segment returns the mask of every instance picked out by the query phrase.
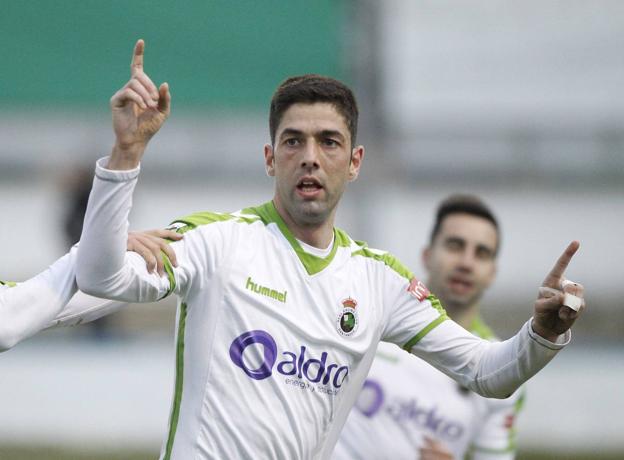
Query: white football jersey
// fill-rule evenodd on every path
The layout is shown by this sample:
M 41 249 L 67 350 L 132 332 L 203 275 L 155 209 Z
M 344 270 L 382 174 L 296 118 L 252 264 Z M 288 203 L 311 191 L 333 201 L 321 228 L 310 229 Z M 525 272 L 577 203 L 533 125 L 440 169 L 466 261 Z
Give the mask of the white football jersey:
M 167 266 L 168 278 L 147 272 L 142 258 L 125 251 L 128 215 L 138 171 L 108 171 L 98 163 L 78 255 L 77 280 L 84 292 L 123 301 L 154 301 L 174 292 L 179 298 L 176 339 L 176 374 L 169 428 L 160 459 L 259 458 L 282 459 L 328 458 L 365 378 L 380 340 L 390 341 L 416 353 L 471 388 L 490 395 L 506 396 L 547 363 L 563 345 L 550 343 L 533 334 L 527 324 L 509 343 L 491 344 L 472 335 L 448 319 L 438 301 L 392 255 L 368 248 L 336 228 L 332 250 L 325 258 L 304 252 L 271 203 L 233 213 L 201 213 L 175 221 L 172 227 L 184 233 L 184 239 L 173 243 L 179 267 Z
M 515 435 L 515 421 L 524 399 L 523 389 L 518 390 L 507 399 L 491 399 L 485 398 L 467 389 L 423 361 L 390 344 L 380 343 L 375 359 L 357 401 L 348 418 L 332 456 L 333 460 L 383 460 L 388 458 L 412 460 L 418 459 L 424 436 L 439 441 L 452 452 L 454 458 L 485 458 L 493 460 L 509 460 L 514 458 L 516 446 Z M 492 333 L 480 320 L 476 320 L 470 330 L 481 337 L 492 340 Z

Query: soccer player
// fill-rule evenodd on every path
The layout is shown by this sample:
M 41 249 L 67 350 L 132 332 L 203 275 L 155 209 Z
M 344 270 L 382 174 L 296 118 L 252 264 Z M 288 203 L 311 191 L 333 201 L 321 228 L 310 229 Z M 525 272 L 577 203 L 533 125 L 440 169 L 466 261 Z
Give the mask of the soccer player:
M 75 264 L 77 248 L 73 247 L 68 253 L 56 261 L 47 269 L 36 276 L 22 283 L 15 283 L 0 281 L 0 352 L 8 350 L 21 341 L 44 329 L 55 326 L 71 326 L 91 321 L 119 310 L 125 303 L 105 300 L 89 296 L 78 291 L 75 279 Z M 164 268 L 161 251 L 174 260 L 176 255 L 163 238 L 176 240 L 180 239 L 180 234 L 166 230 L 155 230 L 141 233 L 133 232 L 128 235 L 127 248 L 141 255 L 148 270 L 162 272 Z
M 515 455 L 515 417 L 522 403 L 522 389 L 506 399 L 487 399 L 467 390 L 434 368 L 391 344 L 380 343 L 375 360 L 356 404 L 350 413 L 333 455 L 333 459 L 463 459 L 469 451 L 473 460 L 512 460 Z M 429 243 L 423 253 L 423 262 L 428 274 L 427 286 L 438 296 L 451 319 L 473 333 L 485 339 L 494 340 L 494 335 L 479 317 L 479 303 L 483 294 L 493 281 L 496 274 L 496 260 L 500 245 L 500 230 L 496 219 L 490 209 L 477 197 L 469 195 L 454 195 L 441 202 L 438 208 Z
M 570 339 L 569 329 L 579 314 L 563 305 L 564 292 L 536 300 L 534 315 L 510 341 L 495 343 L 481 340 L 448 319 L 438 300 L 393 256 L 358 243 L 333 225 L 338 203 L 347 184 L 357 178 L 364 155 L 364 147 L 356 145 L 357 106 L 351 89 L 334 79 L 313 75 L 289 78 L 279 86 L 272 99 L 269 118 L 271 144 L 264 145 L 265 171 L 276 180 L 273 201 L 229 214 L 204 212 L 176 220 L 172 225 L 186 236 L 173 244 L 179 265 L 176 269 L 167 266 L 167 278 L 147 272 L 136 256 L 125 251 L 125 233 L 141 159 L 148 142 L 169 116 L 171 97 L 167 83 L 156 87 L 143 70 L 144 44 L 140 39 L 134 48 L 130 80 L 111 99 L 115 140 L 111 155 L 98 161 L 79 249 L 76 274 L 79 287 L 87 293 L 121 301 L 154 301 L 170 294 L 178 295 L 176 376 L 169 430 L 161 452 L 162 459 L 253 458 L 295 459 L 327 458 L 364 380 L 380 340 L 394 342 L 445 371 L 464 386 L 488 396 L 507 397 L 548 362 Z M 580 244 L 571 243 L 544 282 L 550 289 L 561 289 L 564 271 Z M 565 291 L 582 296 L 581 285 L 569 286 Z

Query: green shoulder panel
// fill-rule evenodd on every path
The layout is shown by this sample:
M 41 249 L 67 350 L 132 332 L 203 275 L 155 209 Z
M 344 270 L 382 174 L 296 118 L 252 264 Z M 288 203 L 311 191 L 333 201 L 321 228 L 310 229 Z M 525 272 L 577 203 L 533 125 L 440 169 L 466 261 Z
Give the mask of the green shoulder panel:
M 374 259 L 383 263 L 408 281 L 410 281 L 414 278 L 414 274 L 395 257 L 387 252 L 374 249 L 367 247 L 366 242 L 356 241 L 356 243 L 361 249 L 352 252 L 352 256 L 360 256 Z
M 182 218 L 174 220 L 170 226 L 170 228 L 180 233 L 184 233 L 203 225 L 232 220 L 243 223 L 252 223 L 259 220 L 260 216 L 251 215 L 244 213 L 226 213 L 204 212 L 198 212 Z
M 0 280 L 0 285 L 5 286 L 12 287 L 16 286 L 17 283 L 13 282 L 5 281 Z
M 243 213 L 226 213 L 204 212 L 198 212 L 173 221 L 168 228 L 182 234 L 201 226 L 224 221 L 235 220 L 238 222 L 249 224 L 259 220 L 259 217 L 255 215 L 250 215 Z M 176 284 L 173 268 L 166 254 L 162 251 L 165 270 L 169 278 L 170 284 L 170 288 L 163 298 L 168 296 L 175 290 Z

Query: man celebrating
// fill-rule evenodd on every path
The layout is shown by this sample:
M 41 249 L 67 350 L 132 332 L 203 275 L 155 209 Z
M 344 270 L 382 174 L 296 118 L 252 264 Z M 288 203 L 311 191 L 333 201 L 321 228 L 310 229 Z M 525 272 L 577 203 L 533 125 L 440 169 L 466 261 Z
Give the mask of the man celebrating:
M 512 460 L 515 455 L 515 418 L 522 403 L 522 390 L 516 391 L 513 396 L 503 400 L 483 398 L 465 389 L 429 365 L 390 344 L 380 343 L 377 355 L 359 398 L 346 423 L 333 455 L 334 459 L 381 459 L 390 457 L 396 459 L 463 459 L 469 451 L 472 459 L 491 460 Z M 428 285 L 441 300 L 450 318 L 468 330 L 485 339 L 494 339 L 493 335 L 479 318 L 479 301 L 494 279 L 496 272 L 496 259 L 500 245 L 500 230 L 496 219 L 488 207 L 477 197 L 466 195 L 453 195 L 439 205 L 429 244 L 423 253 L 423 261 L 428 274 Z
M 99 160 L 78 254 L 77 282 L 84 292 L 118 300 L 148 302 L 174 293 L 180 298 L 177 318 L 176 379 L 169 431 L 162 450 L 161 459 L 218 458 L 327 458 L 369 369 L 379 340 L 392 342 L 427 360 L 468 388 L 491 397 L 507 397 L 546 364 L 570 338 L 569 329 L 579 314 L 564 305 L 563 273 L 580 244 L 571 242 L 544 283 L 552 291 L 536 300 L 534 317 L 509 341 L 493 344 L 469 333 L 448 318 L 437 299 L 404 267 L 388 253 L 368 248 L 333 226 L 338 203 L 348 182 L 357 179 L 365 149 L 355 144 L 358 113 L 354 95 L 343 83 L 312 74 L 289 78 L 278 87 L 271 102 L 269 121 L 271 144 L 264 147 L 265 169 L 275 180 L 275 194 L 271 202 L 228 214 L 205 212 L 174 221 L 172 227 L 185 234 L 183 240 L 172 243 L 178 259 L 178 268 L 167 267 L 168 278 L 148 273 L 138 258 L 124 250 L 128 215 L 141 159 L 148 142 L 169 116 L 171 97 L 167 83 L 156 87 L 143 70 L 144 43 L 140 39 L 135 46 L 129 82 L 110 99 L 116 140 L 110 157 Z M 582 296 L 582 286 L 565 286 L 566 293 Z

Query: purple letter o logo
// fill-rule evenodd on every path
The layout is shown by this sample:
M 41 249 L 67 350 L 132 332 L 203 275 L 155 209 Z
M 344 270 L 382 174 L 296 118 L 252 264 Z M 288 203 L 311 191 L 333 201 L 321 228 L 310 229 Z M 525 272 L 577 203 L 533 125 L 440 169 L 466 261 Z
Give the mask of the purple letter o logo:
M 384 399 L 384 392 L 380 384 L 376 381 L 368 378 L 364 383 L 362 389 L 355 406 L 362 414 L 369 418 L 376 414 L 382 406 Z
M 229 352 L 231 360 L 251 378 L 257 380 L 262 380 L 272 375 L 272 369 L 275 363 L 277 355 L 277 346 L 275 341 L 271 335 L 264 331 L 260 330 L 256 330 L 243 333 L 232 342 Z M 253 344 L 261 344 L 264 348 L 264 360 L 258 368 L 254 369 L 249 369 L 243 361 L 243 354 L 246 348 Z

